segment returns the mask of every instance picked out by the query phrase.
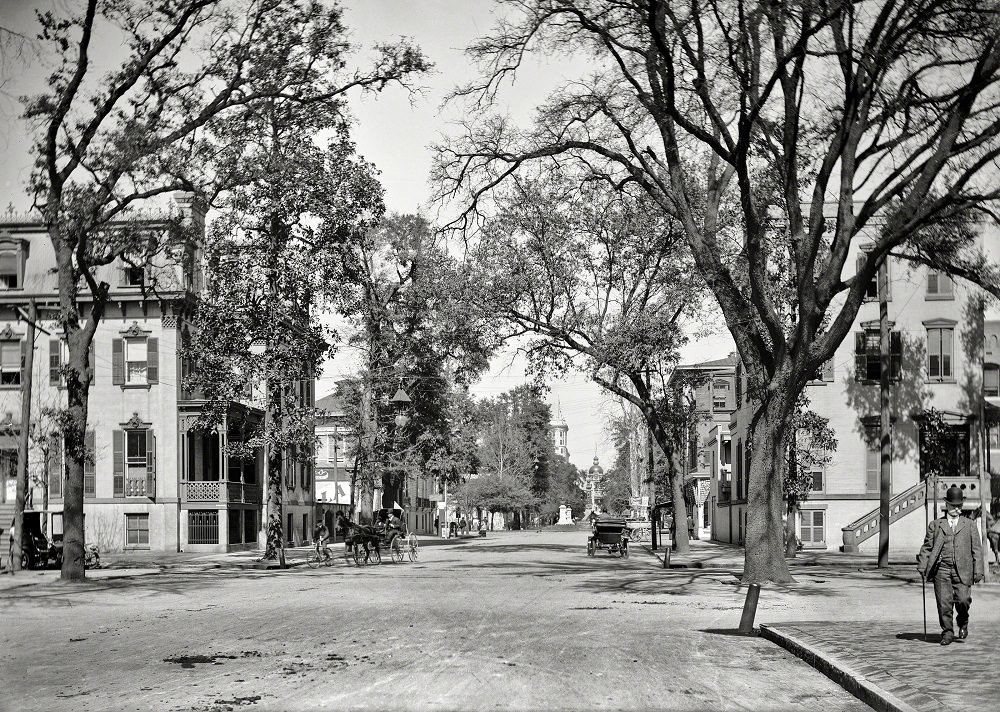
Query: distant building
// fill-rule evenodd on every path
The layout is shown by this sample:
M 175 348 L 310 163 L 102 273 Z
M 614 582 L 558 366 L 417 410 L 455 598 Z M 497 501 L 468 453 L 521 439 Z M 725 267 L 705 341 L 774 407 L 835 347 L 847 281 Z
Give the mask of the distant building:
M 560 407 L 555 418 L 549 425 L 549 433 L 555 453 L 568 460 L 570 455 L 568 447 L 568 425 L 562 414 Z
M 731 354 L 726 358 L 679 366 L 670 377 L 670 385 L 675 385 L 680 378 L 691 378 L 699 418 L 691 431 L 687 442 L 681 444 L 681 459 L 678 469 L 688 477 L 690 497 L 694 500 L 688 511 L 696 523 L 696 534 L 707 533 L 713 525 L 713 509 L 709 501 L 713 480 L 728 477 L 731 450 L 728 425 L 736 406 L 736 354 Z
M 330 528 L 336 511 L 343 511 L 349 514 L 352 503 L 352 482 L 355 466 L 354 453 L 358 444 L 352 440 L 357 425 L 348 421 L 342 403 L 332 394 L 319 399 L 316 403 L 318 414 L 315 425 L 316 445 L 316 471 L 314 501 L 317 517 L 323 516 Z M 374 490 L 371 505 L 373 510 L 397 504 L 405 510 L 408 530 L 429 535 L 434 532 L 434 519 L 438 514 L 438 499 L 443 503 L 443 496 L 438 493 L 433 476 L 407 477 L 395 494 L 395 499 L 385 496 L 380 486 Z

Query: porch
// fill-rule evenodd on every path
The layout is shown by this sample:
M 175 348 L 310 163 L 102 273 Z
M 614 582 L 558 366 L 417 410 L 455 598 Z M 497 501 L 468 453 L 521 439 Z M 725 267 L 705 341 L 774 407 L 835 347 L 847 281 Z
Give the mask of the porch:
M 180 406 L 178 436 L 179 443 L 180 544 L 183 551 L 225 552 L 257 548 L 261 523 L 263 454 L 259 449 L 251 449 L 246 445 L 248 432 L 259 423 L 262 415 L 259 411 L 239 403 L 231 403 L 223 421 L 215 428 L 203 429 L 198 422 L 203 403 L 191 402 Z

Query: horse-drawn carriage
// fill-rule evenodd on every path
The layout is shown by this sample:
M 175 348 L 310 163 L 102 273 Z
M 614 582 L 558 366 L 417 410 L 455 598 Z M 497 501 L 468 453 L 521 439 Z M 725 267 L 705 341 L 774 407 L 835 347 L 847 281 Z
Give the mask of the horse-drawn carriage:
M 400 526 L 392 527 L 390 518 L 392 510 L 384 509 L 374 512 L 375 525 L 363 525 L 351 523 L 345 537 L 345 558 L 352 559 L 356 565 L 381 563 L 382 551 L 388 551 L 393 562 L 400 563 L 407 556 L 411 562 L 418 559 L 418 541 L 415 534 L 407 532 L 404 513 L 399 510 L 400 518 Z
M 611 555 L 617 554 L 624 559 L 628 557 L 629 530 L 627 521 L 623 518 L 602 517 L 593 521 L 592 534 L 587 541 L 587 552 L 589 556 L 595 556 L 596 550 L 606 548 Z

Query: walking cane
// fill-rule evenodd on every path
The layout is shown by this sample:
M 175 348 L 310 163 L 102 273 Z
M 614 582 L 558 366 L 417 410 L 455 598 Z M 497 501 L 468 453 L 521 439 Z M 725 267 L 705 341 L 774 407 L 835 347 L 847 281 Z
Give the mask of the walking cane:
M 923 638 L 925 643 L 927 640 L 927 623 L 926 600 L 926 581 L 924 573 L 921 571 L 923 610 Z

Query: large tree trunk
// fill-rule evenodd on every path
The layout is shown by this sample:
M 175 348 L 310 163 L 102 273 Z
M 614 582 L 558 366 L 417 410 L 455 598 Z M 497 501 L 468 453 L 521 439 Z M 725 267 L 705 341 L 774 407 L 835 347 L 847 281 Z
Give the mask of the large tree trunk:
M 85 436 L 88 418 L 89 388 L 93 376 L 89 367 L 89 353 L 97 326 L 102 316 L 108 285 L 102 282 L 94 295 L 90 313 L 82 328 L 77 300 L 77 285 L 71 251 L 59 232 L 58 221 L 49 219 L 48 230 L 56 255 L 59 295 L 59 322 L 63 329 L 68 346 L 69 360 L 66 371 L 67 395 L 66 417 L 62 420 L 63 430 L 63 451 L 65 455 L 65 474 L 63 500 L 63 558 L 61 576 L 63 580 L 83 580 L 85 576 L 84 551 L 85 542 L 83 496 L 84 463 L 86 456 Z M 57 214 L 57 201 L 52 198 L 50 210 Z
M 795 532 L 795 522 L 798 510 L 797 505 L 793 502 L 788 505 L 787 512 L 785 530 L 786 541 L 785 546 L 785 558 L 795 558 L 797 549 L 797 538 Z
M 793 582 L 784 554 L 784 506 L 782 484 L 787 471 L 789 435 L 788 421 L 794 407 L 794 395 L 789 397 L 790 390 L 786 385 L 760 407 L 750 433 L 753 446 L 748 487 L 747 512 L 748 516 L 745 545 L 745 566 L 742 579 L 744 583 Z
M 671 477 L 671 485 L 673 501 L 672 505 L 674 526 L 672 547 L 677 553 L 685 554 L 690 551 L 687 523 L 687 512 L 683 492 L 683 476 L 675 470 Z
M 68 406 L 63 431 L 63 451 L 65 455 L 64 505 L 63 516 L 63 559 L 61 577 L 65 580 L 83 580 L 85 576 L 84 553 L 85 538 L 83 505 L 84 499 L 83 487 L 85 448 L 85 435 L 88 417 L 89 389 L 89 377 L 79 378 L 77 374 L 86 374 L 88 367 L 89 339 L 85 339 L 85 332 L 78 329 L 69 336 L 69 355 L 70 367 L 67 377 Z

